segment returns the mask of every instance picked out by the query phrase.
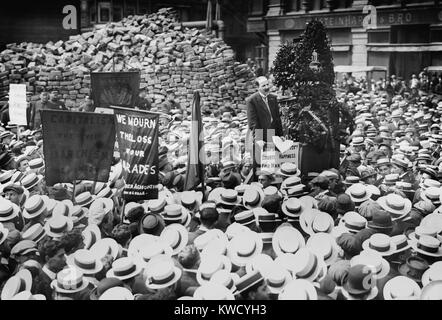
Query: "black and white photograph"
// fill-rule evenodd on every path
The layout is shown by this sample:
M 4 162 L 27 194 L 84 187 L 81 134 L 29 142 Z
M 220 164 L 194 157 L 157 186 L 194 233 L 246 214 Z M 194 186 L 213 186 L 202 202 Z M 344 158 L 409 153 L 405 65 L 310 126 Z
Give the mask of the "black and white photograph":
M 0 5 L 0 300 L 168 300 L 170 305 L 143 304 L 164 313 L 164 319 L 232 317 L 270 318 L 282 305 L 286 317 L 294 310 L 278 300 L 442 300 L 442 3 L 437 0 L 5 0 Z

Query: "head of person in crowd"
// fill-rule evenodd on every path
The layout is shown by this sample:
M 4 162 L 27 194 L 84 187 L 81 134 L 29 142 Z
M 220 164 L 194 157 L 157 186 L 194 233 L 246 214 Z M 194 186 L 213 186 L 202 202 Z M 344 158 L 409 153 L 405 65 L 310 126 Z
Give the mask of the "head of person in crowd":
M 275 179 L 273 174 L 270 172 L 265 170 L 261 170 L 257 172 L 258 177 L 258 181 L 262 186 L 263 190 L 264 189 L 268 187 L 273 183 Z
M 45 102 L 49 101 L 49 93 L 45 91 L 44 91 L 40 93 L 40 101 L 43 103 L 47 103 Z
M 184 269 L 194 270 L 198 269 L 198 267 L 200 263 L 200 254 L 198 250 L 195 245 L 188 245 L 182 250 L 181 250 L 177 256 L 177 260 Z
M 24 188 L 16 184 L 12 184 L 4 188 L 2 196 L 6 199 L 10 201 L 18 206 L 21 206 L 21 201 L 24 194 Z
M 379 175 L 383 178 L 387 175 L 391 174 L 391 164 L 389 159 L 387 158 L 381 158 L 380 160 L 379 158 L 376 164 L 376 169 Z
M 123 248 L 127 248 L 129 244 L 132 239 L 132 236 L 131 231 L 129 225 L 125 224 L 120 224 L 116 226 L 115 226 L 113 230 L 112 231 L 112 238 L 116 240 L 118 244 L 120 244 Z
M 242 300 L 270 300 L 270 293 L 269 288 L 265 279 L 258 270 L 249 274 L 245 274 L 239 281 L 239 285 L 237 282 L 237 288 L 240 287 L 241 289 L 239 296 Z M 244 289 L 242 287 L 244 283 Z
M 17 166 L 17 170 L 21 171 L 22 172 L 26 172 L 29 167 L 29 159 L 27 156 L 23 155 L 22 155 L 18 157 L 16 161 Z
M 200 210 L 200 219 L 201 225 L 202 225 L 208 229 L 212 229 L 218 220 L 219 216 L 218 210 L 216 208 L 212 207 L 204 207 L 204 208 Z
M 65 233 L 61 236 L 60 240 L 60 244 L 64 250 L 66 255 L 70 255 L 80 249 L 84 248 L 83 236 L 81 230 L 77 229 L 72 229 L 72 230 Z
M 49 101 L 54 102 L 58 102 L 60 99 L 59 92 L 55 90 L 54 90 L 50 92 L 49 97 Z
M 39 254 L 43 267 L 45 267 L 50 271 L 56 274 L 63 269 L 66 265 L 66 261 L 65 250 L 63 246 L 60 241 L 48 237 L 41 241 L 38 246 Z

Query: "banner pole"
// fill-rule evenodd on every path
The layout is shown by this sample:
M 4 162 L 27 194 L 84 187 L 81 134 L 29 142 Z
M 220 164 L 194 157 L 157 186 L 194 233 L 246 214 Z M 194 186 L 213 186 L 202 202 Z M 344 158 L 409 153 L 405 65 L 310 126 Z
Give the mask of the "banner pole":
M 75 195 L 76 183 L 76 179 L 74 179 L 73 184 L 72 198 L 72 202 L 75 204 Z
M 21 140 L 20 139 L 20 128 L 18 124 L 17 125 L 17 141 Z
M 124 218 L 124 210 L 126 203 L 126 201 L 123 197 L 123 203 L 121 207 L 121 211 L 120 224 L 123 224 Z

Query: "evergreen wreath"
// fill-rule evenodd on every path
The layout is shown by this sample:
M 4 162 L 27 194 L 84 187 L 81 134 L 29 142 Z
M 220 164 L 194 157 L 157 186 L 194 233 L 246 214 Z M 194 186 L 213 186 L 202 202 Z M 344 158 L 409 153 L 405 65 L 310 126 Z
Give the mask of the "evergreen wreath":
M 346 128 L 350 125 L 352 119 L 346 116 L 348 112 L 345 107 L 337 101 L 333 85 L 335 75 L 332 55 L 325 28 L 321 22 L 315 19 L 309 22 L 299 42 L 292 42 L 283 44 L 278 51 L 274 64 L 273 72 L 276 85 L 289 94 L 290 98 L 281 100 L 281 111 L 282 119 L 288 138 L 314 147 L 321 153 L 329 142 L 340 141 L 344 138 Z M 313 52 L 316 52 L 320 66 L 318 71 L 310 69 Z

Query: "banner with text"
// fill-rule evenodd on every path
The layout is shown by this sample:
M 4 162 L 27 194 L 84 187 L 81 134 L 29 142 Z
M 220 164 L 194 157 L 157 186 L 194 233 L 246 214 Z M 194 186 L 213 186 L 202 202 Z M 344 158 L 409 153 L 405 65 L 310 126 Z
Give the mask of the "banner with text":
M 123 192 L 123 196 L 126 201 L 135 201 L 158 198 L 158 177 L 159 115 L 154 113 L 124 108 L 114 107 L 116 132 L 118 141 L 126 186 Z
M 134 108 L 139 95 L 140 77 L 140 72 L 95 72 L 91 73 L 91 81 L 92 97 L 96 107 L 105 108 L 109 107 L 113 105 L 123 107 Z
M 20 125 L 27 125 L 27 112 L 26 89 L 26 84 L 10 84 L 9 95 L 9 115 L 11 124 Z
M 68 182 L 72 183 L 75 180 L 90 180 L 94 181 L 107 182 L 109 178 L 110 169 L 112 162 L 115 139 L 115 127 L 113 115 L 82 112 L 70 112 L 55 110 L 42 110 L 43 145 L 45 161 L 45 173 L 47 184 L 51 186 L 57 183 Z
M 281 164 L 287 162 L 293 163 L 299 166 L 299 142 L 294 142 L 289 149 L 283 153 L 278 150 L 275 145 L 271 143 L 266 145 L 266 151 L 261 153 L 261 169 L 274 173 L 279 169 Z

